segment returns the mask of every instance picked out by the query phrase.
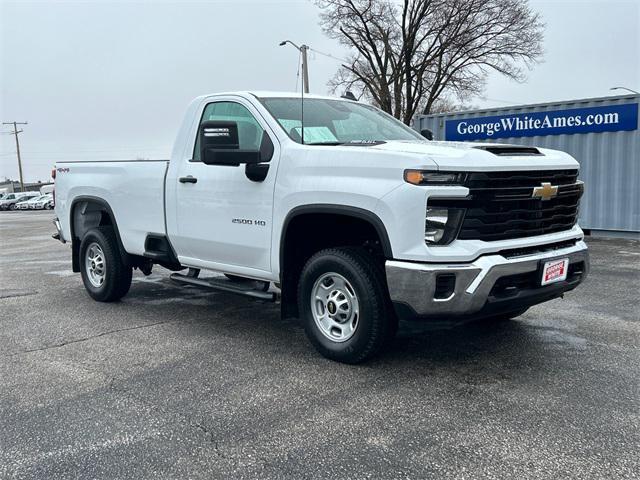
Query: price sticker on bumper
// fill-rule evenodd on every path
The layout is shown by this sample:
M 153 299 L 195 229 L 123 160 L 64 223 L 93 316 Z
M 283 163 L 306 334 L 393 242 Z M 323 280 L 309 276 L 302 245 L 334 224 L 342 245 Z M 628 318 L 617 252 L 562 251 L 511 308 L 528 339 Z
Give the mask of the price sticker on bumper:
M 543 269 L 541 285 L 545 285 L 566 280 L 568 268 L 569 261 L 568 257 L 564 259 L 550 261 L 545 263 Z

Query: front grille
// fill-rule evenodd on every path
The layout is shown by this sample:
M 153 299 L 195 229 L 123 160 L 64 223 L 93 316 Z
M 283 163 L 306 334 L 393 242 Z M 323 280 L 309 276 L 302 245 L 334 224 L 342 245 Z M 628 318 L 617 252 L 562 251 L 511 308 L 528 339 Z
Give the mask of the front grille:
M 508 172 L 473 172 L 468 174 L 464 185 L 473 189 L 490 189 L 494 190 L 498 189 L 520 187 L 535 187 L 540 186 L 542 182 L 549 182 L 553 185 L 569 185 L 577 183 L 578 171 L 574 169 L 569 170 L 538 171 Z
M 569 230 L 576 224 L 580 199 L 584 190 L 582 182 L 577 181 L 578 170 L 560 170 L 554 171 L 501 172 L 469 173 L 465 185 L 470 189 L 469 196 L 462 199 L 451 198 L 447 199 L 435 198 L 429 200 L 429 207 L 457 208 L 464 209 L 465 213 L 457 238 L 464 240 L 474 239 L 488 241 L 506 240 L 546 234 Z M 558 186 L 557 196 L 547 200 L 532 197 L 533 187 L 540 187 L 543 182 L 547 182 L 554 186 Z

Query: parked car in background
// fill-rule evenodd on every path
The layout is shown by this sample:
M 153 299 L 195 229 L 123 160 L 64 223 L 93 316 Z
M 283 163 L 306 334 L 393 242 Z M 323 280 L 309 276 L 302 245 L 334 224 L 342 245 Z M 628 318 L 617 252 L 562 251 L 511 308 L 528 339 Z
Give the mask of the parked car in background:
M 37 210 L 48 209 L 53 209 L 53 196 L 49 194 L 45 194 L 47 195 L 42 195 L 36 198 L 29 201 L 29 208 Z
M 14 193 L 11 193 L 1 200 L 0 201 L 0 210 L 12 210 L 16 209 L 16 204 L 21 201 L 29 199 L 41 195 L 37 192 L 18 192 Z
M 30 207 L 29 202 L 39 197 L 24 197 L 16 202 L 15 207 L 15 209 L 20 210 L 28 210 Z
M 27 209 L 32 210 L 39 209 L 43 209 L 45 204 L 53 197 L 49 195 L 39 195 L 28 199 L 18 202 L 16 208 L 19 209 Z

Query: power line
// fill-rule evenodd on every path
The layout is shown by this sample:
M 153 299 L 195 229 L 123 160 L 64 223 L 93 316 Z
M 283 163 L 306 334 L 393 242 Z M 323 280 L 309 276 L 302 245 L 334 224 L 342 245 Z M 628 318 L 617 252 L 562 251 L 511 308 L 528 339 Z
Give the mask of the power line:
M 338 57 L 332 55 L 327 53 L 322 52 L 312 48 L 309 48 L 309 50 L 313 51 L 313 52 L 324 56 L 341 62 L 346 63 L 350 63 L 348 60 Z
M 518 102 L 507 100 L 495 99 L 482 96 L 478 97 L 482 100 L 487 101 L 491 101 L 508 104 L 513 104 L 515 105 L 520 104 L 523 102 Z

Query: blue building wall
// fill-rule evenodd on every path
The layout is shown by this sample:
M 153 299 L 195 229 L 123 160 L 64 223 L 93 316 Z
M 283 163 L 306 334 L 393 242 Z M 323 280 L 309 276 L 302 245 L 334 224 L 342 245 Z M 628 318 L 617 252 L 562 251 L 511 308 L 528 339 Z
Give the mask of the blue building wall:
M 413 124 L 417 130 L 428 129 L 433 132 L 434 140 L 449 140 L 515 144 L 565 150 L 580 162 L 580 177 L 585 183 L 586 190 L 581 204 L 580 225 L 586 229 L 632 232 L 640 232 L 640 132 L 638 122 L 638 107 L 640 95 L 618 96 L 462 112 L 417 116 Z

